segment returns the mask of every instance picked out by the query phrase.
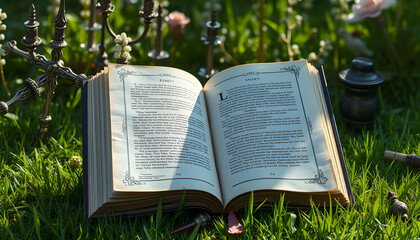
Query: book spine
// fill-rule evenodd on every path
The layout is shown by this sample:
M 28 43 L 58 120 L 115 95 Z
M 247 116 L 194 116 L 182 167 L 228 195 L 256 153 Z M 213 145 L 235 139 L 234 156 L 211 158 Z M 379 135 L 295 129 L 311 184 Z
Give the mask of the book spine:
M 87 133 L 88 132 L 87 125 L 87 108 L 88 104 L 87 97 L 88 80 L 84 80 L 82 84 L 82 143 L 83 175 L 83 202 L 85 214 L 85 217 L 87 220 L 88 216 L 88 180 L 87 182 L 88 176 L 88 160 L 87 147 L 88 145 L 87 140 L 88 142 Z

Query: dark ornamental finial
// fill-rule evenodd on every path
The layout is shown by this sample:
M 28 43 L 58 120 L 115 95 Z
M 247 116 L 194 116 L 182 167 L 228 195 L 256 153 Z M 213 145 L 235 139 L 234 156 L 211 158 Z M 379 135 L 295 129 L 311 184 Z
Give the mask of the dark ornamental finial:
M 51 54 L 52 56 L 52 60 L 55 62 L 59 62 L 62 55 L 62 48 L 66 47 L 68 43 L 64 40 L 65 36 L 65 30 L 67 21 L 65 17 L 65 0 L 61 0 L 60 3 L 58 12 L 56 17 L 55 18 L 55 30 L 54 34 L 53 39 L 54 40 L 50 41 L 50 45 L 53 49 Z
M 34 25 L 36 22 L 36 12 L 34 4 L 32 4 L 30 8 L 28 23 L 32 25 Z
M 408 219 L 408 209 L 407 205 L 403 202 L 399 200 L 395 193 L 391 191 L 388 192 L 388 197 L 387 197 L 391 202 L 391 212 L 393 215 L 400 216 L 403 221 L 407 221 Z
M 21 43 L 26 47 L 31 50 L 35 50 L 34 49 L 41 44 L 41 40 L 38 36 L 38 30 L 39 22 L 36 21 L 36 13 L 35 6 L 32 4 L 29 11 L 29 16 L 28 20 L 24 24 L 26 28 L 26 35 L 22 38 Z
M 206 68 L 200 68 L 199 75 L 207 79 L 208 79 L 216 73 L 218 72 L 218 70 L 213 68 L 214 55 L 213 50 L 214 46 L 221 44 L 221 41 L 219 36 L 217 36 L 218 29 L 221 27 L 220 23 L 216 21 L 216 12 L 217 11 L 213 10 L 211 20 L 206 23 L 207 31 L 207 36 L 200 37 L 202 41 L 203 40 L 205 45 L 207 45 L 207 61 Z
M 108 14 L 114 11 L 115 7 L 110 1 L 111 0 L 102 0 L 99 4 L 99 1 L 96 6 L 96 10 L 99 12 L 102 12 L 104 14 Z
M 211 26 L 215 26 L 216 22 L 216 18 L 217 14 L 215 10 L 213 10 L 212 13 L 211 22 Z
M 153 11 L 154 5 L 154 4 L 153 0 L 145 0 L 142 11 L 139 11 L 139 16 L 143 18 L 144 18 L 144 22 L 147 24 L 150 24 L 152 19 L 157 17 L 158 15 L 159 14 Z
M 219 40 L 217 34 L 218 30 L 220 27 L 220 22 L 219 24 L 216 20 L 217 18 L 217 14 L 215 10 L 213 10 L 211 19 L 207 24 L 207 26 L 208 28 L 206 41 L 213 44 L 213 45 L 217 45 L 220 43 L 216 42 Z
M 162 17 L 163 12 L 163 8 L 162 4 L 158 5 L 156 22 L 157 24 L 156 31 L 156 35 L 155 48 L 150 51 L 149 50 L 148 56 L 153 59 L 154 59 L 155 63 L 155 65 L 161 65 L 162 61 L 168 58 L 169 58 L 169 54 L 167 51 L 163 50 L 163 42 L 162 29 L 163 15 Z
M 64 39 L 64 29 L 65 31 L 67 21 L 65 17 L 65 0 L 61 0 L 60 2 L 59 9 L 54 21 L 55 25 L 55 29 L 54 40 L 59 41 L 65 40 Z

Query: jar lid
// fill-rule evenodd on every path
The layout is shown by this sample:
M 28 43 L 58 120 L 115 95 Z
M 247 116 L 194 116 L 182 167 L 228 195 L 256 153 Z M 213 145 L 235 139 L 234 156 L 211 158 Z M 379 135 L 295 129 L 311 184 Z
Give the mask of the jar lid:
M 375 70 L 373 61 L 371 59 L 363 57 L 360 57 L 353 59 L 351 68 L 343 70 L 339 74 L 339 79 L 345 83 L 352 85 L 372 86 L 381 84 L 385 79 L 383 74 Z

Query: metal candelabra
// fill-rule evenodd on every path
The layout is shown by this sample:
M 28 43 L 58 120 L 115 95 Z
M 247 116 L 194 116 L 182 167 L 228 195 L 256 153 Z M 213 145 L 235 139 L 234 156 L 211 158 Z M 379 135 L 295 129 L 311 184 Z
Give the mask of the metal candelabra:
M 157 25 L 155 48 L 154 50 L 149 51 L 148 56 L 153 59 L 154 59 L 155 63 L 155 65 L 159 65 L 160 62 L 168 58 L 169 58 L 169 54 L 167 51 L 163 50 L 163 45 L 162 26 L 163 19 L 162 14 L 162 4 L 159 4 L 158 8 Z
M 49 61 L 45 56 L 35 53 L 35 49 L 42 43 L 38 35 L 38 30 L 39 22 L 36 21 L 36 13 L 34 5 L 30 6 L 29 16 L 29 20 L 24 23 L 26 30 L 26 35 L 22 38 L 21 43 L 29 50 L 26 52 L 18 48 L 16 41 L 8 41 L 3 46 L 6 55 L 12 53 L 17 54 L 27 59 L 29 63 L 44 70 L 44 73 L 39 76 L 34 80 L 30 78 L 25 79 L 26 86 L 17 92 L 13 98 L 6 102 L 0 101 L 0 114 L 6 114 L 10 106 L 15 103 L 27 99 L 31 93 L 36 97 L 40 97 L 40 88 L 45 86 L 45 102 L 42 114 L 39 117 L 40 125 L 38 133 L 38 137 L 44 141 L 48 131 L 48 125 L 51 120 L 50 111 L 51 102 L 56 88 L 58 84 L 58 79 L 67 79 L 74 80 L 76 86 L 80 87 L 83 81 L 88 79 L 86 75 L 82 74 L 76 74 L 69 68 L 64 66 L 64 62 L 60 59 L 63 54 L 62 49 L 68 45 L 65 39 L 65 30 L 67 21 L 65 17 L 65 0 L 61 0 L 58 12 L 54 22 L 55 30 L 53 37 L 49 44 L 52 48 L 51 57 Z
M 89 21 L 83 25 L 83 27 L 87 32 L 88 36 L 88 40 L 86 43 L 82 43 L 81 45 L 82 49 L 86 50 L 89 52 L 95 52 L 99 50 L 99 46 L 95 41 L 95 32 L 99 30 L 101 30 L 102 26 L 96 22 L 96 10 L 95 12 L 96 4 L 96 0 L 91 0 L 90 3 L 90 12 Z
M 113 12 L 116 6 L 112 5 L 111 0 L 101 0 L 101 2 L 97 4 L 97 11 L 102 13 L 102 22 L 101 39 L 101 43 L 99 47 L 99 52 L 95 61 L 97 69 L 102 69 L 108 65 L 108 56 L 106 52 L 105 41 L 105 30 L 115 39 L 116 35 L 113 30 L 112 30 L 108 20 L 109 14 Z M 136 39 L 128 43 L 129 45 L 133 45 L 143 40 L 146 36 L 149 29 L 149 26 L 153 18 L 156 18 L 158 14 L 153 11 L 154 4 L 153 0 L 144 0 L 143 11 L 139 11 L 139 17 L 144 19 L 144 23 L 145 25 L 143 33 Z M 128 63 L 126 62 L 119 62 L 122 63 Z
M 214 46 L 219 45 L 221 42 L 220 38 L 217 34 L 218 30 L 221 26 L 219 22 L 216 21 L 216 11 L 213 10 L 211 20 L 206 23 L 207 29 L 207 36 L 201 38 L 204 42 L 205 45 L 207 45 L 208 52 L 207 53 L 207 63 L 206 68 L 201 68 L 198 74 L 203 77 L 207 79 L 208 79 L 218 72 L 218 70 L 213 68 L 214 56 Z

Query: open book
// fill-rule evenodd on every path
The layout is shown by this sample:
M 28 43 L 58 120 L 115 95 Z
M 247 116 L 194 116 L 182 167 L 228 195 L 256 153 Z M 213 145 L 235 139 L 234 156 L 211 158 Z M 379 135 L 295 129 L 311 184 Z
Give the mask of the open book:
M 333 205 L 347 205 L 353 201 L 352 194 L 322 69 L 317 69 L 303 60 L 290 62 L 239 65 L 223 71 L 209 79 L 203 88 L 199 80 L 189 73 L 175 68 L 155 66 L 136 66 L 112 64 L 102 72 L 85 82 L 83 87 L 84 135 L 84 195 L 88 217 L 99 217 L 109 214 L 119 215 L 146 214 L 155 212 L 160 199 L 164 210 L 178 209 L 182 200 L 186 208 L 204 208 L 212 212 L 235 211 L 247 206 L 252 191 L 255 203 L 278 201 L 283 193 L 289 206 L 308 206 L 311 198 L 316 204 L 329 205 L 331 196 Z

